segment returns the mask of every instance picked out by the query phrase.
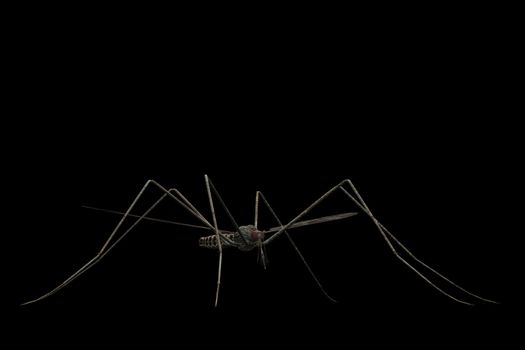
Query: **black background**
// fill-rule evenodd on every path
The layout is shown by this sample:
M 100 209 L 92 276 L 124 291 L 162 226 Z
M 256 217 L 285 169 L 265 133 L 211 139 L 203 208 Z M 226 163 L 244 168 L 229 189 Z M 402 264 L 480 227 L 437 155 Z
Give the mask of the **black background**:
M 131 341 L 137 338 L 176 343 L 187 336 L 198 344 L 301 343 L 380 342 L 386 336 L 393 343 L 447 340 L 443 335 L 466 335 L 466 340 L 494 333 L 497 326 L 512 333 L 512 324 L 503 313 L 511 308 L 512 229 L 507 220 L 515 210 L 504 199 L 511 191 L 509 180 L 515 176 L 512 152 L 516 144 L 513 127 L 504 117 L 511 114 L 508 103 L 513 94 L 502 81 L 508 75 L 500 57 L 508 46 L 490 30 L 453 20 L 455 29 L 438 21 L 364 21 L 360 24 L 332 23 L 332 27 L 304 29 L 293 26 L 270 36 L 263 28 L 247 33 L 235 26 L 223 32 L 161 21 L 147 30 L 125 26 L 108 19 L 102 29 L 92 21 L 57 41 L 55 34 L 46 39 L 34 33 L 36 62 L 27 57 L 27 70 L 37 96 L 27 110 L 41 110 L 43 117 L 30 124 L 19 141 L 32 140 L 31 155 L 14 159 L 23 185 L 16 207 L 27 216 L 18 221 L 17 237 L 22 239 L 16 265 L 19 287 L 13 305 L 38 296 L 54 287 L 95 255 L 117 222 L 119 217 L 80 208 L 85 205 L 124 211 L 147 180 L 152 178 L 168 188 L 177 187 L 211 221 L 203 177 L 208 174 L 240 224 L 253 223 L 255 191 L 262 190 L 284 223 L 290 220 L 326 191 L 344 179 L 350 177 L 377 218 L 423 260 L 469 290 L 504 304 L 467 307 L 440 295 L 394 257 L 371 222 L 363 214 L 345 221 L 294 230 L 292 236 L 328 292 L 339 301 L 336 305 L 325 299 L 284 238 L 268 246 L 269 267 L 266 272 L 257 263 L 256 254 L 225 250 L 219 308 L 213 308 L 218 253 L 198 248 L 197 239 L 208 232 L 144 222 L 99 264 L 59 293 L 41 302 L 17 309 L 21 326 L 49 327 L 52 339 L 64 334 L 85 339 L 113 335 L 116 341 Z M 357 209 L 339 193 L 315 210 L 309 218 Z M 176 205 L 167 201 L 153 216 L 191 221 Z M 232 229 L 223 211 L 218 209 L 219 226 Z M 260 227 L 276 226 L 270 216 L 263 212 Z M 144 198 L 150 203 L 161 193 L 150 188 Z M 56 33 L 65 34 L 69 26 L 57 28 Z

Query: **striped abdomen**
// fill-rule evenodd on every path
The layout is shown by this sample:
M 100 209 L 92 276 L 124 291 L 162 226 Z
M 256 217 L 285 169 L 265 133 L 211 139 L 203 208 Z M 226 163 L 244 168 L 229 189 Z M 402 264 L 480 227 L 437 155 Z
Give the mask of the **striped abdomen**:
M 239 227 L 240 233 L 236 232 L 231 233 L 221 233 L 221 243 L 222 247 L 235 247 L 241 250 L 246 251 L 252 250 L 254 248 L 264 240 L 264 232 L 258 230 L 252 225 L 248 225 Z M 199 238 L 199 246 L 202 247 L 212 249 L 218 249 L 217 235 L 216 234 Z
M 199 246 L 202 247 L 212 249 L 218 249 L 217 235 L 212 235 L 199 238 Z M 236 235 L 238 239 L 238 234 L 236 233 L 223 233 L 222 235 L 226 237 L 228 240 L 235 241 L 235 240 Z M 231 245 L 230 243 L 224 240 L 222 240 L 222 247 L 230 247 Z

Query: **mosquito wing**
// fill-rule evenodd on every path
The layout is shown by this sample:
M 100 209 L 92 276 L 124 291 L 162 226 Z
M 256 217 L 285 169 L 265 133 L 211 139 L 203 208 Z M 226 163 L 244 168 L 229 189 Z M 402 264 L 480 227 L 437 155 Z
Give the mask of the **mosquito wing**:
M 347 212 L 349 213 L 345 213 L 327 216 L 309 220 L 301 221 L 295 223 L 290 226 L 289 228 L 294 228 L 306 226 L 328 222 L 340 220 L 351 217 L 357 215 L 357 212 Z M 266 231 L 268 233 L 275 232 L 279 231 L 282 227 L 283 226 L 279 226 L 277 227 L 273 227 Z

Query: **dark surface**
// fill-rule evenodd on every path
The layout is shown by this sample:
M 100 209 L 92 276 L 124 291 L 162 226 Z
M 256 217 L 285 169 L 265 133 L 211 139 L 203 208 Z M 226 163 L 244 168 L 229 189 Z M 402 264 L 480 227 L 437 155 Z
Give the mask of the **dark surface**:
M 119 217 L 80 208 L 84 205 L 124 211 L 148 179 L 180 189 L 210 221 L 203 174 L 208 174 L 240 225 L 253 223 L 255 191 L 262 190 L 283 222 L 289 221 L 322 194 L 345 178 L 350 177 L 377 218 L 419 257 L 467 289 L 504 304 L 469 307 L 453 302 L 430 287 L 393 256 L 370 220 L 362 214 L 344 221 L 292 230 L 292 236 L 324 286 L 339 303 L 334 304 L 324 298 L 283 236 L 267 248 L 270 265 L 266 272 L 257 264 L 255 252 L 225 251 L 219 308 L 213 308 L 218 259 L 215 252 L 197 248 L 198 238 L 208 232 L 144 222 L 95 267 L 48 300 L 17 309 L 19 324 L 27 330 L 43 329 L 53 340 L 65 336 L 102 343 L 106 334 L 121 345 L 140 337 L 152 342 L 176 344 L 187 337 L 197 344 L 238 346 L 321 343 L 329 347 L 388 341 L 393 345 L 451 342 L 452 336 L 463 335 L 466 343 L 492 336 L 501 343 L 507 339 L 515 324 L 507 315 L 514 308 L 512 267 L 517 256 L 508 253 L 514 239 L 509 218 L 518 211 L 503 199 L 512 192 L 509 185 L 515 169 L 511 154 L 516 145 L 512 128 L 504 119 L 509 94 L 502 91 L 499 75 L 486 68 L 492 60 L 485 53 L 486 43 L 468 39 L 469 47 L 456 34 L 428 33 L 408 28 L 398 37 L 389 30 L 358 36 L 350 54 L 337 42 L 318 41 L 327 47 L 311 53 L 311 42 L 273 49 L 253 47 L 250 52 L 221 47 L 228 55 L 209 56 L 193 50 L 158 52 L 158 42 L 145 51 L 130 51 L 138 43 L 118 43 L 104 35 L 90 44 L 75 46 L 61 68 L 69 72 L 60 83 L 64 91 L 59 104 L 42 96 L 41 108 L 56 107 L 66 119 L 35 122 L 24 136 L 32 140 L 31 155 L 17 158 L 22 195 L 15 205 L 24 216 L 18 221 L 17 238 L 21 239 L 16 268 L 18 278 L 15 305 L 49 291 L 96 254 L 115 225 Z M 344 196 L 338 193 L 306 218 L 357 210 Z M 154 216 L 194 223 L 178 206 L 167 201 Z M 260 227 L 275 227 L 275 221 L 262 209 Z M 217 209 L 220 227 L 231 230 L 231 225 L 221 209 Z M 149 190 L 146 199 L 151 203 L 160 192 Z

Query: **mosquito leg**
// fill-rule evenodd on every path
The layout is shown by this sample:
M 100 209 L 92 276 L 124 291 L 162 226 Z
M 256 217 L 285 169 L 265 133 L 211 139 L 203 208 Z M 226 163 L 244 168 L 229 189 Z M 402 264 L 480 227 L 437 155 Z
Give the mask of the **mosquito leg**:
M 260 191 L 258 191 L 256 192 L 255 207 L 255 213 L 254 226 L 257 231 L 258 225 L 258 217 L 259 201 L 259 197 Z
M 435 274 L 451 284 L 460 290 L 469 295 L 483 301 L 496 304 L 500 303 L 489 299 L 481 297 L 465 289 L 444 276 L 436 270 L 425 263 L 419 259 L 412 253 L 387 229 L 380 223 L 381 227 L 390 238 L 397 243 L 399 247 L 403 250 L 411 257 L 416 261 L 431 271 Z
M 345 180 L 340 183 L 329 190 L 286 225 L 283 226 L 280 230 L 270 237 L 264 242 L 265 245 L 270 243 L 301 218 L 334 192 L 339 189 L 343 190 L 357 206 L 367 214 L 378 228 L 379 231 L 396 257 L 411 269 L 430 285 L 446 296 L 460 303 L 471 305 L 472 304 L 456 298 L 442 290 L 398 254 L 387 235 L 382 229 L 381 225 L 368 208 L 360 196 L 355 190 L 355 188 L 349 180 Z M 342 186 L 348 182 L 356 194 L 360 201 L 357 200 L 346 191 Z
M 262 259 L 262 263 L 265 270 L 266 270 L 267 266 L 265 247 L 262 243 L 258 246 L 257 262 L 259 262 L 259 259 Z M 254 226 L 257 231 L 258 228 L 258 221 L 259 203 L 259 199 L 260 191 L 256 191 L 255 206 L 255 215 Z
M 219 256 L 218 273 L 216 293 L 215 300 L 215 307 L 217 307 L 221 280 L 222 260 L 222 244 L 217 223 L 213 201 L 210 188 L 210 184 L 209 179 L 207 175 L 205 175 L 205 179 L 208 197 L 212 215 L 216 235 L 217 243 L 219 250 Z
M 264 241 L 265 246 L 270 243 L 275 239 L 282 234 L 294 224 L 311 211 L 315 207 L 344 184 L 344 181 L 337 185 L 332 188 L 324 194 L 302 212 L 284 226 L 280 228 L 280 230 Z
M 235 228 L 236 232 L 238 232 L 241 238 L 245 244 L 249 244 L 248 243 L 245 238 L 241 233 L 239 226 L 232 215 L 222 198 L 216 189 L 212 182 L 208 177 L 206 174 L 205 177 L 207 179 L 207 183 L 216 196 L 219 201 L 219 202 L 227 214 Z
M 327 298 L 333 302 L 338 302 L 330 296 L 325 290 L 320 282 L 314 273 L 291 237 L 285 229 L 284 233 L 297 253 L 307 269 L 314 280 L 322 292 Z M 257 193 L 257 199 L 260 196 L 267 207 L 278 224 L 282 227 L 284 226 L 262 193 L 259 190 Z
M 179 204 L 189 211 L 197 218 L 207 225 L 214 229 L 209 223 L 189 202 L 185 197 L 182 200 L 176 197 L 173 193 L 174 191 L 177 195 L 181 195 L 179 191 L 175 189 L 166 190 L 166 189 L 156 182 L 152 180 L 148 180 L 133 201 L 117 225 L 103 245 L 99 252 L 95 256 L 79 269 L 59 285 L 49 292 L 36 299 L 23 303 L 22 305 L 30 304 L 48 297 L 54 294 L 92 267 L 110 251 L 117 244 L 152 210 L 167 196 L 169 196 L 176 200 Z M 141 216 L 117 239 L 112 244 L 111 242 L 124 221 L 129 215 L 131 211 L 150 184 L 154 185 L 161 189 L 164 193 L 162 197 L 156 202 Z
M 341 190 L 361 209 L 370 217 L 378 229 L 380 233 L 384 239 L 395 256 L 397 258 L 408 267 L 434 288 L 446 296 L 457 302 L 468 305 L 474 305 L 454 297 L 440 288 L 431 281 L 402 257 L 399 254 L 382 228 L 380 224 L 376 218 L 375 218 L 358 193 L 356 194 L 360 201 L 356 200 L 351 194 L 342 187 L 341 186 Z M 355 193 L 355 188 L 351 182 L 350 185 Z M 351 180 L 344 180 L 349 181 Z
M 371 218 L 392 251 L 397 258 L 414 271 L 428 283 L 440 292 L 456 301 L 467 304 L 472 305 L 472 304 L 459 300 L 453 297 L 439 288 L 424 276 L 404 259 L 399 254 L 390 240 L 391 238 L 404 251 L 417 262 L 447 282 L 465 293 L 482 301 L 493 303 L 497 303 L 497 302 L 481 297 L 468 291 L 452 281 L 419 259 L 407 248 L 389 231 L 376 219 L 368 207 L 351 181 L 348 179 L 344 181 L 347 182 L 355 194 L 357 199 L 352 196 L 345 188 L 341 187 L 341 190 L 361 209 Z

